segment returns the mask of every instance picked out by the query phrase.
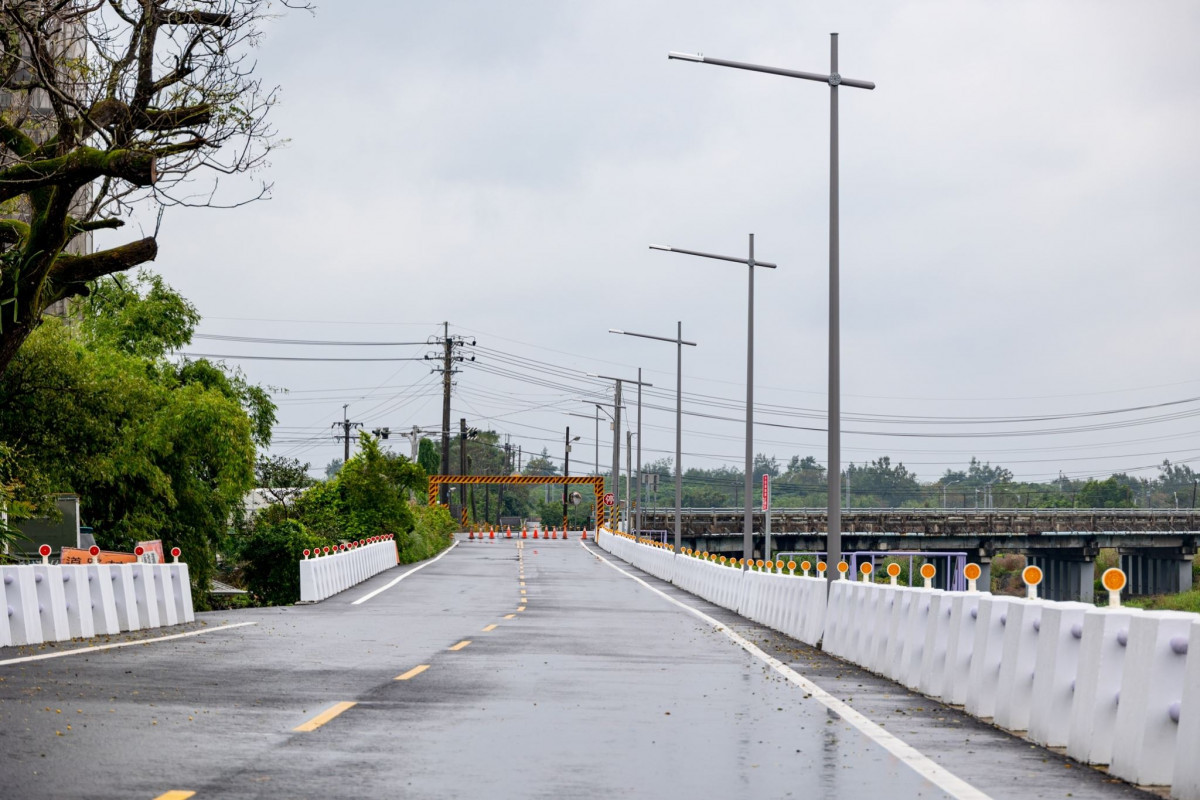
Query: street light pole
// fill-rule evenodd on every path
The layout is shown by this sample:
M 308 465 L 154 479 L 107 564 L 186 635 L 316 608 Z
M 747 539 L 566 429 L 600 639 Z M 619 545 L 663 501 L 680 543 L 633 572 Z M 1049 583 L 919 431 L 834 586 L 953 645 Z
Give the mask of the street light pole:
M 687 341 L 682 339 L 682 322 L 677 320 L 677 335 L 674 339 L 670 338 L 615 329 L 609 329 L 611 333 L 673 343 L 677 345 L 677 383 L 675 473 L 675 552 L 682 552 L 681 535 L 681 503 L 682 499 L 681 480 L 682 471 L 681 464 L 681 378 L 682 349 L 684 345 L 696 347 L 696 343 Z
M 831 66 L 829 74 L 811 73 L 707 57 L 703 55 L 670 52 L 667 59 L 683 60 L 825 83 L 830 86 L 829 259 L 829 353 L 828 360 L 828 483 L 827 510 L 828 526 L 827 549 L 829 562 L 835 564 L 841 560 L 841 516 L 840 475 L 841 471 L 840 412 L 840 290 L 839 281 L 840 257 L 838 87 L 843 86 L 873 90 L 874 82 L 842 77 L 838 72 L 838 33 L 831 33 Z M 831 569 L 827 573 L 829 581 L 837 578 L 836 571 Z
M 609 376 L 587 373 L 588 377 L 615 381 L 614 414 L 614 431 L 612 473 L 612 491 L 614 495 L 614 508 L 619 509 L 620 441 L 622 384 L 635 382 L 630 380 Z M 642 384 L 639 377 L 638 384 L 653 387 L 650 383 Z
M 743 539 L 744 559 L 748 562 L 753 558 L 753 505 L 752 501 L 753 463 L 753 416 L 754 270 L 755 266 L 776 269 L 775 263 L 756 261 L 754 251 L 754 234 L 749 234 L 749 248 L 748 257 L 740 258 L 659 245 L 649 245 L 652 249 L 744 264 L 748 266 L 748 320 L 747 353 L 746 418 L 744 492 L 744 524 Z

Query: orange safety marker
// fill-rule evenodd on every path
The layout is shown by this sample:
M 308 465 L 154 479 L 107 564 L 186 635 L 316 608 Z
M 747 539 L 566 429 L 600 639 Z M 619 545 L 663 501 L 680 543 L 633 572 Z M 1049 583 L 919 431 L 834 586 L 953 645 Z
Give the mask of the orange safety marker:
M 964 566 L 963 573 L 968 582 L 968 592 L 977 592 L 976 582 L 980 577 L 982 573 L 981 567 L 977 564 L 973 563 L 969 563 Z
M 809 577 L 809 572 L 812 568 L 811 561 L 805 560 L 801 562 L 800 567 L 802 571 L 804 577 Z
M 873 571 L 873 565 L 869 560 L 860 564 L 861 582 L 870 582 L 870 577 Z
M 837 571 L 840 573 L 840 579 L 846 580 L 849 569 L 849 564 L 844 561 L 840 561 L 836 566 Z
M 894 562 L 889 564 L 886 569 L 887 574 L 890 580 L 890 584 L 893 586 L 897 585 L 897 579 L 901 572 L 901 568 L 900 564 Z
M 1126 585 L 1126 575 L 1120 568 L 1109 568 L 1102 575 L 1101 581 L 1103 586 L 1109 593 L 1109 605 L 1114 608 L 1120 607 L 1121 603 L 1120 594 Z
M 789 560 L 786 565 L 791 575 L 794 575 L 797 565 L 794 560 Z
M 1042 581 L 1044 577 L 1043 572 L 1039 567 L 1031 565 L 1025 567 L 1022 571 L 1022 579 L 1025 583 L 1027 587 L 1027 598 L 1032 599 L 1037 599 L 1037 587 Z
M 936 568 L 933 564 L 927 563 L 921 566 L 919 572 L 924 581 L 924 588 L 929 589 L 933 588 L 932 585 L 932 581 L 936 574 Z
M 506 536 L 505 538 L 509 539 L 513 538 L 512 535 L 511 527 L 509 526 L 507 527 L 506 528 Z
M 823 561 L 818 561 L 816 565 L 816 569 L 818 573 L 818 577 L 824 577 L 828 567 L 827 563 Z

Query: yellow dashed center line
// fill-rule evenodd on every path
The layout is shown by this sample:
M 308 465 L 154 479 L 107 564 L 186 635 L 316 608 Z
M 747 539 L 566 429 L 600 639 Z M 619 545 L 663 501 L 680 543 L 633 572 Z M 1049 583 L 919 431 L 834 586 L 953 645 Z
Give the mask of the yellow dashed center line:
M 504 619 L 513 619 L 515 616 L 515 614 L 509 614 L 504 616 Z
M 520 606 L 517 610 L 518 612 L 522 612 L 526 610 L 526 607 L 524 606 Z
M 483 632 L 489 632 L 493 630 L 498 627 L 497 624 L 491 624 L 482 629 Z
M 419 665 L 402 674 L 394 679 L 400 681 L 405 681 L 415 677 L 431 667 L 426 664 L 424 665 Z
M 186 800 L 194 796 L 197 792 L 184 790 L 171 790 L 155 798 L 154 800 Z
M 311 732 L 322 726 L 356 705 L 356 702 L 339 702 L 327 710 L 305 723 L 293 729 L 295 732 Z
M 520 592 L 523 595 L 527 594 L 525 589 L 521 589 Z
M 471 640 L 464 640 L 451 647 L 450 646 L 449 650 L 454 651 L 458 651 L 462 649 L 471 644 Z
M 524 581 L 521 581 L 520 584 L 521 587 L 523 587 L 526 585 Z

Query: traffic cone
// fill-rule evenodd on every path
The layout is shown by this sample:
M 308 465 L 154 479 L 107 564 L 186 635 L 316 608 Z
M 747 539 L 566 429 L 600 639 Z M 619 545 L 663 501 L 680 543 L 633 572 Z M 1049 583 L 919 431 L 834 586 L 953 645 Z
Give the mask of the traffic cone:
M 568 532 L 566 528 L 565 527 L 563 533 L 562 537 L 564 540 L 568 539 Z
M 528 538 L 527 533 L 527 531 L 524 527 L 521 532 L 521 537 L 522 539 L 526 539 Z
M 581 539 L 586 541 L 587 537 L 587 533 L 586 529 L 587 528 L 583 529 Z
M 539 529 L 535 529 L 533 533 L 533 538 L 538 540 L 539 536 Z
M 510 539 L 513 538 L 512 535 L 511 527 L 507 527 L 506 530 L 506 538 Z
M 558 538 L 557 532 L 557 528 L 555 526 L 552 530 L 552 536 L 553 540 Z
M 492 530 L 489 535 L 489 540 L 494 540 L 495 538 L 495 532 L 496 531 Z
M 474 532 L 473 530 L 469 532 L 469 539 L 473 541 L 475 537 Z

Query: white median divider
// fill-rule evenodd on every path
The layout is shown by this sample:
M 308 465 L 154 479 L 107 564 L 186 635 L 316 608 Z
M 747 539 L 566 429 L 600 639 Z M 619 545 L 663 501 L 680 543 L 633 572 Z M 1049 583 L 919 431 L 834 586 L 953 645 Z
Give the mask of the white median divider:
M 377 574 L 398 564 L 398 555 L 393 535 L 385 535 L 340 545 L 332 549 L 328 547 L 314 551 L 304 550 L 304 559 L 299 562 L 301 592 L 300 603 L 319 602 L 343 591 Z
M 178 563 L 179 548 L 173 548 L 174 564 L 155 564 L 140 562 L 129 564 L 98 564 L 99 548 L 91 548 L 92 563 L 55 565 L 48 563 L 50 548 L 44 544 L 39 550 L 43 558 L 42 564 L 0 566 L 0 646 L 28 645 L 115 634 L 120 632 L 194 621 L 194 616 L 189 575 L 186 563 Z

